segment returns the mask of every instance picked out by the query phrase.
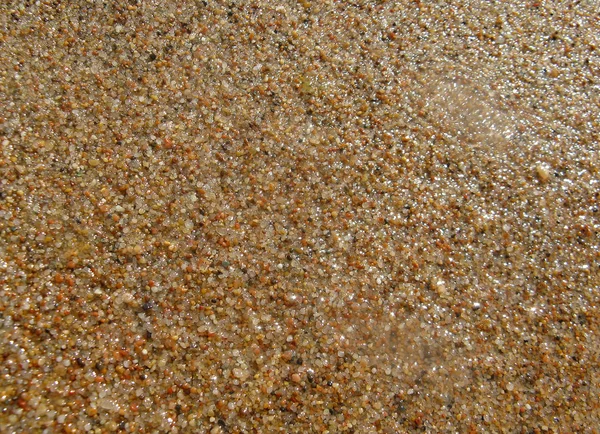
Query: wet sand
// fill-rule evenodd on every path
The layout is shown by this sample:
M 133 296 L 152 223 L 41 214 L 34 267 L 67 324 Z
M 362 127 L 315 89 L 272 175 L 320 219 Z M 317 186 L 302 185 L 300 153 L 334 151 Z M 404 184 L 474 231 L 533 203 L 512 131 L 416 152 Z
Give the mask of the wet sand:
M 599 425 L 600 191 L 600 14 L 594 1 L 438 2 L 414 1 L 182 2 L 77 0 L 2 3 L 0 15 L 0 432 L 285 433 L 389 433 L 418 432 L 597 433 Z

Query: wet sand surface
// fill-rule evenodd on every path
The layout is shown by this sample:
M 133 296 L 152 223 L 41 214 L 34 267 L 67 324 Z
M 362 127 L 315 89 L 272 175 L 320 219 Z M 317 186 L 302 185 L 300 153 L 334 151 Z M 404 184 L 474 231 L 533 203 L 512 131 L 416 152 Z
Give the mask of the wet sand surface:
M 435 2 L 431 1 L 4 1 L 0 11 L 0 432 L 133 433 L 387 433 L 420 432 L 595 433 L 600 425 L 599 390 L 600 208 L 600 17 L 596 1 Z

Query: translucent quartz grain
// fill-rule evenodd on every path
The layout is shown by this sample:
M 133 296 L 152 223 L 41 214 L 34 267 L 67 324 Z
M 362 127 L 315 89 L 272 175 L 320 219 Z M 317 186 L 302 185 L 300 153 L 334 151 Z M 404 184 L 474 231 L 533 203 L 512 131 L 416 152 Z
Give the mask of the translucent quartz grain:
M 598 404 L 600 283 L 598 39 L 600 29 L 596 2 L 368 1 L 52 1 L 0 1 L 0 430 L 4 432 L 252 433 L 557 432 L 594 433 L 600 425 Z

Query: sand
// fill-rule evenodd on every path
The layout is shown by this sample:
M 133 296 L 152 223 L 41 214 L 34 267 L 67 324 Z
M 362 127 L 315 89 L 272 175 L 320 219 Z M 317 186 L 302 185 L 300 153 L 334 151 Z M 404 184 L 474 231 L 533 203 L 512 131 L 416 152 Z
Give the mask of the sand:
M 595 1 L 356 1 L 73 1 L 3 1 L 0 9 L 0 431 L 4 433 L 276 433 L 492 433 L 596 433 L 600 424 L 600 317 L 600 142 L 600 15 Z

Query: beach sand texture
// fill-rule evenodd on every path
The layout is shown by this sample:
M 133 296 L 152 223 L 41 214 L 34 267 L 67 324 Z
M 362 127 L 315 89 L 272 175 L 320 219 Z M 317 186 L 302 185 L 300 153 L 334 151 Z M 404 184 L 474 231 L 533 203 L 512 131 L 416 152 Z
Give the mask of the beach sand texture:
M 0 431 L 4 433 L 404 433 L 597 433 L 600 426 L 600 211 L 600 11 L 597 1 L 184 1 L 2 1 L 0 9 Z

